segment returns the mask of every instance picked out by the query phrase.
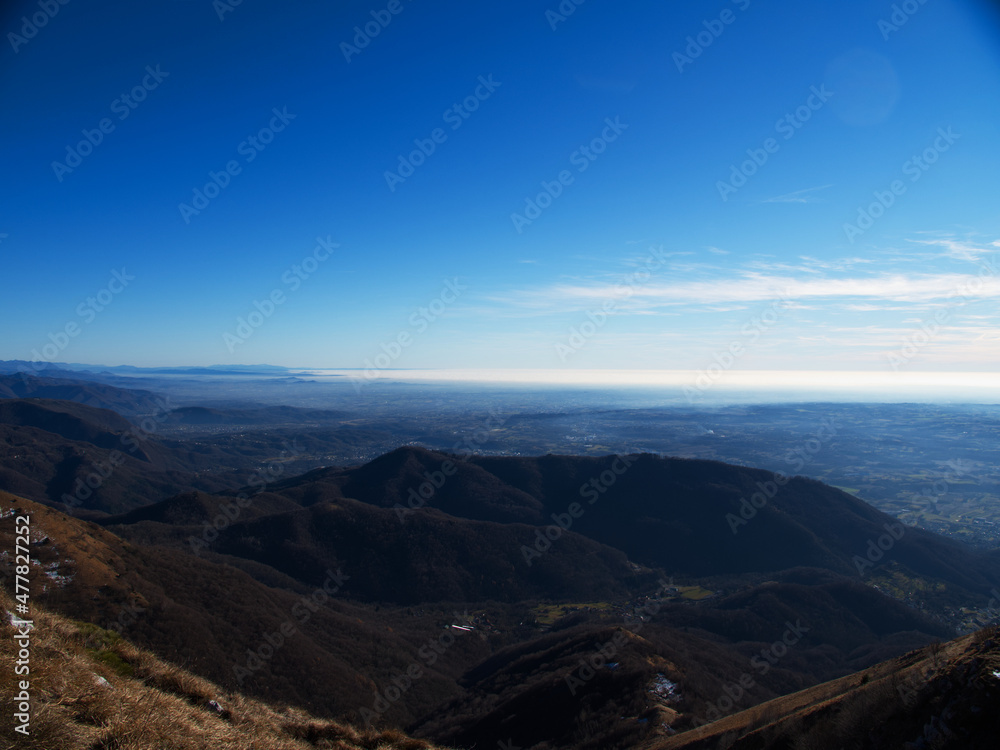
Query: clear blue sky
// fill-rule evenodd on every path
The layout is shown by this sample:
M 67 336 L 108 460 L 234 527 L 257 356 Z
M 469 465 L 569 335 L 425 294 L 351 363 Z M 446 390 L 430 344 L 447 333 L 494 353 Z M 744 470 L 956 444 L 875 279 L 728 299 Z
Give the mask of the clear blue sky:
M 739 369 L 892 369 L 927 370 L 992 370 L 1000 363 L 1000 265 L 989 265 L 1000 252 L 1000 24 L 994 5 L 970 0 L 913 0 L 902 17 L 885 1 L 584 2 L 566 16 L 551 2 L 288 2 L 201 0 L 68 3 L 51 16 L 38 1 L 5 3 L 0 14 L 0 175 L 0 359 L 31 359 L 47 345 L 55 361 L 148 365 L 253 363 L 354 368 L 388 350 L 392 367 L 655 368 L 699 370 L 732 349 Z M 869 222 L 858 214 L 879 196 L 890 205 Z M 525 206 L 545 189 L 556 195 L 537 214 Z M 240 327 L 275 290 L 279 305 Z M 212 172 L 225 187 L 198 203 Z M 365 24 L 378 35 L 354 40 Z

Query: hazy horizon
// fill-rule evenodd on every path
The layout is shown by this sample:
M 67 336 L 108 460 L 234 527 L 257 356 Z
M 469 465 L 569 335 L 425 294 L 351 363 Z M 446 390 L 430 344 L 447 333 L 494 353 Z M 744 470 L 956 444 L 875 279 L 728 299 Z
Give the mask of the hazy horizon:
M 191 378 L 190 370 L 219 369 L 218 375 L 210 372 L 192 375 L 213 381 L 238 383 L 245 378 L 273 378 L 276 384 L 289 376 L 328 386 L 345 386 L 345 392 L 337 396 L 347 401 L 373 387 L 383 389 L 401 384 L 431 387 L 446 386 L 479 387 L 486 393 L 502 389 L 544 393 L 560 388 L 570 390 L 589 389 L 610 394 L 639 391 L 655 401 L 684 405 L 717 405 L 731 403 L 772 403 L 828 400 L 838 402 L 862 401 L 1000 404 L 1000 386 L 994 373 L 945 371 L 874 372 L 843 370 L 727 370 L 718 364 L 702 370 L 538 369 L 495 368 L 322 368 L 277 366 L 263 363 L 201 366 L 184 365 L 144 368 L 125 365 L 58 363 L 72 371 L 105 372 L 128 378 L 158 378 L 169 383 L 171 378 Z M 43 363 L 36 363 L 25 372 L 44 372 Z M 243 374 L 228 373 L 227 366 Z

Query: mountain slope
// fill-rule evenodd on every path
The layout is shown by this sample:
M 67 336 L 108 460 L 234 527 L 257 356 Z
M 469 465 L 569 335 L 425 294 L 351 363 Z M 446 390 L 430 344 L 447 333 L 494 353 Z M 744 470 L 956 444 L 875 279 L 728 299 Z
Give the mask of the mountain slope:
M 102 409 L 108 409 L 127 416 L 147 415 L 163 411 L 166 403 L 159 395 L 146 390 L 120 388 L 87 380 L 63 377 L 70 374 L 60 370 L 57 376 L 44 376 L 40 377 L 23 372 L 16 374 L 0 375 L 0 399 L 15 398 L 28 398 L 71 401 Z
M 405 615 L 386 608 L 377 609 L 351 602 L 352 570 L 315 570 L 316 584 L 307 586 L 286 577 L 281 589 L 263 585 L 217 556 L 206 560 L 183 551 L 133 545 L 99 527 L 22 498 L 0 493 L 0 507 L 31 515 L 32 601 L 78 619 L 121 631 L 131 641 L 220 684 L 265 699 L 289 702 L 322 716 L 359 719 L 361 709 L 371 707 L 380 691 L 415 660 L 421 647 L 455 621 L 454 606 L 427 606 L 424 612 Z M 452 662 L 472 663 L 488 654 L 488 644 L 479 639 L 461 639 L 437 663 L 427 666 L 418 691 L 412 691 L 385 712 L 385 720 L 400 724 L 411 721 L 455 693 Z M 14 524 L 9 516 L 0 520 L 0 549 L 13 549 Z M 13 576 L 12 559 L 0 559 L 0 575 Z
M 112 632 L 88 624 L 72 621 L 36 605 L 32 607 L 30 694 L 32 701 L 27 737 L 14 731 L 16 726 L 23 726 L 8 709 L 0 717 L 0 747 L 21 750 L 93 750 L 97 748 L 171 748 L 175 750 L 248 750 L 265 747 L 271 750 L 304 750 L 336 747 L 345 750 L 434 750 L 432 744 L 410 738 L 397 731 L 361 730 L 343 723 L 317 719 L 296 708 L 277 708 L 225 689 L 161 659 Z M 11 665 L 17 657 L 14 636 L 18 631 L 6 616 L 15 606 L 7 591 L 0 591 L 0 660 Z M 4 669 L 0 677 L 0 692 L 8 697 L 20 694 L 13 670 Z
M 246 475 L 228 479 L 223 472 L 203 472 L 210 463 L 188 450 L 166 449 L 146 433 L 112 412 L 70 402 L 0 400 L 0 488 L 32 499 L 54 503 L 78 513 L 120 512 L 187 490 L 217 491 L 246 480 Z
M 544 741 L 555 747 L 592 748 L 631 747 L 667 726 L 672 733 L 687 730 L 702 717 L 720 714 L 719 701 L 733 685 L 743 685 L 723 714 L 871 666 L 881 660 L 932 642 L 935 637 L 947 637 L 948 629 L 858 583 L 828 575 L 830 581 L 815 586 L 772 582 L 694 606 L 682 600 L 643 600 L 611 617 L 594 613 L 567 618 L 551 632 L 501 650 L 462 675 L 463 692 L 444 707 L 409 727 L 410 732 L 447 744 L 512 742 L 522 746 Z M 665 679 L 675 687 L 666 694 L 657 688 Z M 855 612 L 847 608 L 859 600 L 866 603 Z
M 688 576 L 728 576 L 771 572 L 801 567 L 825 569 L 866 581 L 875 571 L 895 570 L 907 577 L 948 582 L 950 595 L 982 600 L 1000 580 L 1000 557 L 973 552 L 957 542 L 902 524 L 848 493 L 802 477 L 783 478 L 766 471 L 708 461 L 656 457 L 646 454 L 623 457 L 546 456 L 537 458 L 479 457 L 463 458 L 406 446 L 358 468 L 321 470 L 274 485 L 273 490 L 305 505 L 327 497 L 351 497 L 382 508 L 395 508 L 408 519 L 441 511 L 458 518 L 546 526 L 562 521 L 573 532 L 622 551 L 635 563 Z M 555 541 L 545 556 L 560 556 L 563 545 Z
M 564 555 L 548 555 L 528 566 L 522 548 L 536 544 L 537 529 L 523 524 L 504 524 L 455 518 L 439 512 L 421 514 L 402 520 L 396 512 L 346 498 L 318 501 L 308 507 L 262 514 L 256 496 L 250 511 L 205 540 L 202 525 L 216 517 L 210 505 L 188 505 L 188 512 L 204 511 L 204 517 L 188 516 L 195 523 L 181 529 L 162 522 L 137 523 L 138 518 L 173 516 L 176 499 L 126 515 L 101 520 L 111 530 L 133 539 L 190 549 L 189 536 L 201 539 L 197 546 L 235 560 L 251 560 L 312 586 L 320 572 L 333 566 L 352 571 L 352 592 L 360 600 L 408 605 L 439 601 L 470 602 L 493 600 L 510 603 L 536 597 L 600 599 L 623 594 L 654 577 L 651 572 L 637 573 L 622 553 L 570 532 L 561 539 Z M 280 492 L 268 492 L 257 496 L 274 507 L 284 496 Z
M 36 427 L 69 439 L 89 442 L 100 447 L 115 447 L 119 442 L 119 435 L 134 428 L 131 423 L 116 412 L 84 405 L 75 402 L 43 399 L 10 399 L 0 401 L 0 424 Z
M 274 481 L 314 468 L 320 456 L 357 454 L 361 447 L 386 441 L 387 435 L 347 425 L 306 431 L 284 427 L 255 431 L 231 430 L 219 435 L 183 440 L 165 438 L 169 415 L 162 412 L 135 419 L 135 425 L 114 412 L 71 401 L 38 399 L 0 399 L 0 489 L 65 508 L 87 518 L 123 513 L 184 492 L 197 491 L 215 492 L 247 485 L 253 494 Z M 304 414 L 319 421 L 336 421 L 332 412 L 275 407 L 248 411 L 251 420 L 270 417 L 293 420 Z M 240 411 L 219 412 L 239 421 Z
M 675 736 L 643 745 L 643 750 L 758 750 L 764 748 L 787 750 L 806 747 L 815 750 L 835 750 L 846 747 L 861 747 L 879 750 L 893 748 L 936 748 L 940 750 L 989 750 L 995 747 L 1000 725 L 1000 714 L 995 710 L 1000 700 L 1000 630 L 994 626 L 944 644 L 936 644 L 840 679 L 782 697 Z

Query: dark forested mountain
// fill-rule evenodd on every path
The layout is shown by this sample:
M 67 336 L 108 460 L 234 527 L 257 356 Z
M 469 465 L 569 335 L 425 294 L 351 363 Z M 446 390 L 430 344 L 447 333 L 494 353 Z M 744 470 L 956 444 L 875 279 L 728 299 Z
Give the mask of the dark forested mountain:
M 316 466 L 315 454 L 353 452 L 358 444 L 384 439 L 378 432 L 348 427 L 338 427 L 302 434 L 296 430 L 272 429 L 263 434 L 224 434 L 211 438 L 181 440 L 163 436 L 175 409 L 127 419 L 114 411 L 74 401 L 35 398 L 19 399 L 0 399 L 0 489 L 69 510 L 86 517 L 126 512 L 190 490 L 215 491 L 249 484 L 271 482 Z M 331 412 L 277 407 L 250 411 L 248 420 L 281 417 L 287 421 L 302 413 L 319 421 L 332 419 Z M 241 412 L 217 411 L 229 423 L 239 423 Z
M 39 377 L 23 372 L 15 374 L 0 375 L 0 398 L 36 398 L 72 401 L 103 409 L 110 409 L 127 416 L 151 414 L 164 409 L 164 399 L 151 391 L 117 387 L 82 379 L 75 373 L 44 371 L 45 377 Z
M 52 504 L 85 515 L 124 511 L 188 489 L 217 490 L 233 486 L 238 480 L 234 477 L 227 480 L 225 471 L 218 471 L 217 456 L 208 456 L 183 444 L 170 445 L 154 439 L 148 427 L 131 423 L 115 412 L 75 402 L 38 399 L 0 400 L 0 489 Z
M 578 534 L 624 552 L 633 563 L 689 576 L 730 576 L 806 567 L 819 568 L 861 579 L 884 565 L 912 577 L 943 580 L 974 598 L 990 591 L 998 576 L 996 556 L 970 551 L 961 544 L 903 524 L 847 493 L 803 477 L 784 478 L 766 471 L 714 462 L 643 455 L 597 458 L 568 456 L 463 458 L 406 446 L 355 469 L 323 469 L 273 485 L 270 489 L 303 505 L 349 497 L 394 512 L 402 523 L 438 512 L 469 520 L 567 527 L 566 539 Z M 563 545 L 557 539 L 545 555 L 560 556 Z M 545 542 L 541 541 L 523 561 L 526 569 Z

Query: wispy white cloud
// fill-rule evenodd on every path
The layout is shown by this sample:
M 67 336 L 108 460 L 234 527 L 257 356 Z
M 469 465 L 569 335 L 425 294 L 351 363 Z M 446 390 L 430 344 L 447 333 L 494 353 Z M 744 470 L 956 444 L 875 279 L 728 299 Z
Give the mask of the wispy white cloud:
M 675 251 L 647 276 L 634 273 L 636 262 L 646 256 L 604 258 L 602 272 L 550 278 L 549 283 L 504 290 L 484 290 L 480 296 L 466 298 L 462 317 L 494 320 L 499 337 L 511 336 L 509 350 L 518 352 L 514 330 L 529 326 L 538 334 L 531 346 L 539 358 L 554 356 L 546 348 L 563 339 L 587 312 L 608 309 L 607 328 L 601 328 L 575 360 L 577 366 L 604 367 L 608 362 L 629 361 L 634 367 L 667 368 L 701 368 L 714 351 L 722 351 L 743 336 L 744 328 L 777 301 L 782 307 L 778 322 L 759 337 L 743 362 L 746 367 L 844 367 L 846 363 L 873 370 L 889 369 L 888 353 L 896 351 L 914 331 L 919 330 L 943 308 L 950 313 L 914 361 L 913 368 L 955 369 L 1000 366 L 1000 267 L 990 258 L 1000 243 L 978 243 L 923 234 L 916 241 L 878 250 L 867 257 L 828 258 L 812 253 L 779 256 L 766 253 L 726 255 L 707 245 L 694 254 Z
M 800 300 L 808 299 L 861 304 L 866 300 L 917 303 L 960 297 L 967 299 L 1000 298 L 1000 280 L 992 276 L 978 283 L 975 274 L 885 274 L 848 278 L 797 278 L 793 276 L 748 272 L 738 277 L 665 283 L 660 281 L 643 284 L 555 284 L 541 288 L 515 291 L 491 297 L 492 301 L 523 308 L 564 310 L 594 305 L 609 299 L 621 300 L 624 308 L 653 308 L 683 304 L 708 306 L 732 303 L 748 303 L 772 300 L 782 296 Z
M 822 199 L 812 194 L 825 189 L 832 187 L 832 183 L 826 185 L 818 186 L 804 189 L 762 200 L 761 203 L 810 203 L 821 202 Z
M 917 244 L 940 247 L 945 249 L 944 256 L 951 259 L 972 262 L 979 262 L 990 255 L 995 254 L 1000 246 L 1000 241 L 995 241 L 984 246 L 965 241 L 957 240 L 950 238 L 938 238 L 922 240 L 912 239 L 908 241 Z
M 843 309 L 852 312 L 881 312 L 894 311 L 911 312 L 917 309 L 925 309 L 924 306 L 916 306 L 912 304 L 904 305 L 866 302 L 864 303 L 849 303 L 843 305 Z
M 849 270 L 859 265 L 866 265 L 873 264 L 878 262 L 876 258 L 855 257 L 828 259 L 825 260 L 801 254 L 800 258 L 806 266 L 805 267 L 813 270 L 834 271 L 842 271 Z

